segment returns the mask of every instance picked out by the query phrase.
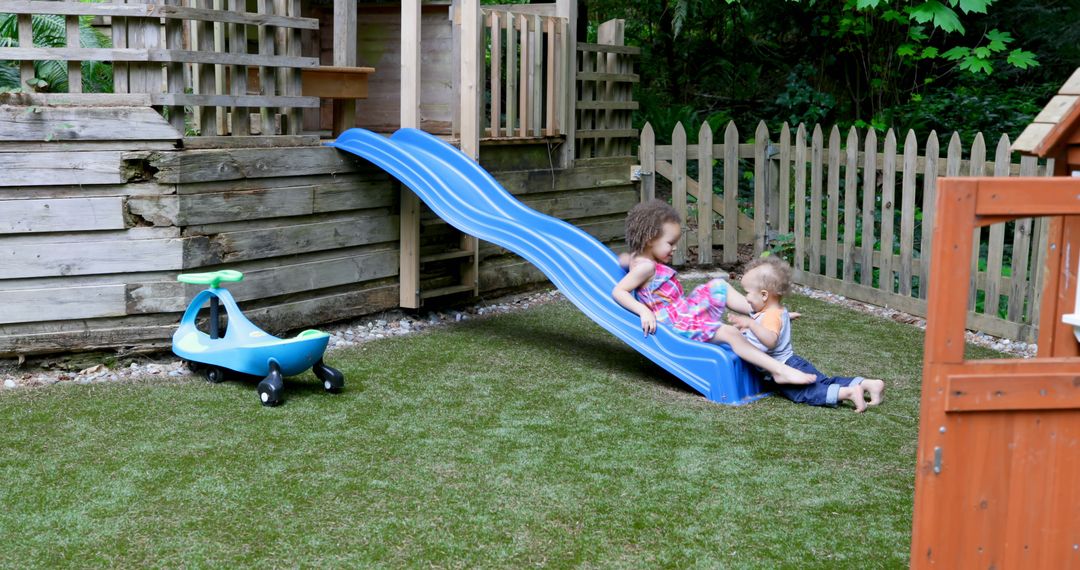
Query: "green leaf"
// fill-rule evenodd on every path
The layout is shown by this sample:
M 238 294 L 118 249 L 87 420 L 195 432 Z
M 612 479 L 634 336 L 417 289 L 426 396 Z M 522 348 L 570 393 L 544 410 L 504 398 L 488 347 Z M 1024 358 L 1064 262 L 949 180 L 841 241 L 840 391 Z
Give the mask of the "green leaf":
M 986 14 L 988 5 L 994 0 L 959 0 L 959 8 L 966 14 L 972 12 Z M 955 6 L 956 2 L 951 4 Z
M 911 25 L 908 30 L 908 36 L 910 40 L 917 41 L 922 41 L 928 39 L 929 37 L 925 32 L 925 27 L 920 25 Z
M 919 23 L 924 23 L 931 22 L 933 26 L 947 33 L 958 32 L 963 34 L 965 30 L 958 17 L 955 11 L 944 5 L 939 0 L 929 0 L 923 4 L 910 9 L 910 17 Z
M 964 59 L 970 55 L 970 48 L 958 46 L 947 51 L 942 55 L 945 59 L 953 61 Z
M 882 0 L 857 0 L 856 6 L 858 10 L 862 10 L 871 9 L 877 8 L 882 2 Z
M 922 50 L 920 57 L 925 59 L 928 58 L 934 58 L 938 56 L 939 52 L 938 48 L 934 47 L 927 47 Z
M 989 61 L 973 56 L 968 56 L 962 60 L 959 66 L 962 70 L 970 71 L 972 73 L 982 72 L 988 75 L 992 73 L 993 69 Z
M 1026 69 L 1038 66 L 1039 64 L 1034 53 L 1020 49 L 1016 49 L 1011 52 L 1007 58 L 1007 63 L 1021 69 Z
M 988 47 L 980 46 L 973 49 L 973 55 L 981 59 L 986 59 L 990 57 L 991 51 Z
M 1002 32 L 996 29 L 994 29 L 986 34 L 986 38 L 990 41 L 987 47 L 991 50 L 995 52 L 1003 51 L 1006 47 L 1006 44 L 1013 42 L 1014 40 L 1009 32 Z
M 910 44 L 902 44 L 896 49 L 896 54 L 902 57 L 915 55 L 916 49 L 914 45 Z
M 885 12 L 882 16 L 882 20 L 886 22 L 903 22 L 908 20 L 907 16 L 901 12 L 896 10 L 890 9 Z

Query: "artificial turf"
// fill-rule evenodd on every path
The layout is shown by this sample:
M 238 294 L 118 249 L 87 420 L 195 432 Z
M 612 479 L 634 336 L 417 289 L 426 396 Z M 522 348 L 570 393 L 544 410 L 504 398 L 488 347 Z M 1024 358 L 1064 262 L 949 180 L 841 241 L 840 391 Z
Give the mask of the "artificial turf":
M 411 336 L 376 341 L 329 354 L 328 360 L 347 375 L 345 392 L 326 395 L 310 373 L 287 383 L 283 407 L 261 408 L 251 382 L 206 383 L 198 379 L 144 381 L 9 391 L 0 396 L 0 566 L 7 567 L 607 567 L 904 567 L 908 561 L 923 331 L 798 296 L 788 306 L 807 315 L 794 323 L 795 348 L 828 373 L 885 378 L 886 403 L 865 413 L 801 406 L 774 397 L 736 408 L 708 402 L 561 301 L 520 313 L 471 320 Z M 979 357 L 994 356 L 989 350 L 971 349 Z

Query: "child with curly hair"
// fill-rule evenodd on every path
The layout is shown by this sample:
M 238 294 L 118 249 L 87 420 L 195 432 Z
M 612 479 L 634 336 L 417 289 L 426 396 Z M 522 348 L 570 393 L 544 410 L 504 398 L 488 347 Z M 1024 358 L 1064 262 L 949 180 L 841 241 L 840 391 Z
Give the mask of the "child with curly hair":
M 843 400 L 852 402 L 856 412 L 863 412 L 867 407 L 866 396 L 870 398 L 869 405 L 876 406 L 882 402 L 885 383 L 879 379 L 866 379 L 862 377 L 830 377 L 822 373 L 811 363 L 794 353 L 792 344 L 790 315 L 782 303 L 783 297 L 790 291 L 792 268 L 780 258 L 771 255 L 753 260 L 747 267 L 741 282 L 746 292 L 745 297 L 751 309 L 742 315 L 729 314 L 729 319 L 743 334 L 749 342 L 779 362 L 815 376 L 815 381 L 809 385 L 794 386 L 777 383 L 778 393 L 795 402 L 818 406 L 835 406 Z
M 645 335 L 655 333 L 658 321 L 671 326 L 676 333 L 693 340 L 728 345 L 737 355 L 771 374 L 775 383 L 799 385 L 813 383 L 815 376 L 800 371 L 770 357 L 747 341 L 736 328 L 723 322 L 725 306 L 748 314 L 751 309 L 745 297 L 721 279 L 714 279 L 694 289 L 689 295 L 685 295 L 673 269 L 669 266 L 675 246 L 681 237 L 681 228 L 678 214 L 671 206 L 659 199 L 637 204 L 628 214 L 626 224 L 626 242 L 633 254 L 621 256 L 620 261 L 629 271 L 614 287 L 612 295 L 620 305 L 638 315 Z

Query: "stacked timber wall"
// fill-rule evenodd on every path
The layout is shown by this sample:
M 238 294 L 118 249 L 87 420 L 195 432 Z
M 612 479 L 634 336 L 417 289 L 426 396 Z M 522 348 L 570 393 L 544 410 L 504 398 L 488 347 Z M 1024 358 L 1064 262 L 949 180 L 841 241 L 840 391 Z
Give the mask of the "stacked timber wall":
M 106 140 L 123 131 L 115 120 L 110 131 L 90 128 L 104 116 L 88 107 L 84 111 L 0 107 L 10 123 L 24 125 L 18 136 L 5 129 L 0 137 L 0 164 L 10 165 L 0 183 L 0 356 L 107 348 L 167 346 L 180 314 L 198 288 L 175 282 L 177 272 L 229 267 L 245 272 L 245 280 L 230 287 L 249 317 L 271 332 L 282 333 L 398 306 L 398 219 L 400 186 L 385 173 L 367 163 L 302 137 L 238 138 L 230 144 L 304 144 L 308 146 L 252 148 L 179 148 L 180 138 L 151 108 L 131 108 L 115 116 L 152 123 L 137 140 Z M 532 207 L 575 223 L 607 243 L 621 240 L 624 214 L 638 199 L 628 179 L 628 161 L 618 160 L 572 169 L 550 169 L 545 146 L 483 148 L 484 163 L 507 188 Z M 480 290 L 486 293 L 543 282 L 543 276 L 523 260 L 486 243 L 481 249 Z M 65 113 L 66 135 L 47 139 L 25 125 L 42 113 Z M 439 248 L 439 220 L 431 218 L 428 247 Z M 225 141 L 209 139 L 199 145 L 223 145 Z

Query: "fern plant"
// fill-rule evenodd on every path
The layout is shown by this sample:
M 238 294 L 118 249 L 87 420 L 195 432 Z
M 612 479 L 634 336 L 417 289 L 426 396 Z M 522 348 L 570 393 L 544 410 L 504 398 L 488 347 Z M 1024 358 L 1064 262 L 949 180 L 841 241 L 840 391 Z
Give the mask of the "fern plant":
M 35 85 L 21 85 L 18 61 L 0 61 L 0 91 L 14 91 L 27 90 L 31 87 L 38 91 L 55 92 L 69 92 L 67 61 L 35 61 Z M 35 47 L 66 47 L 66 27 L 64 15 L 33 15 L 32 24 Z M 82 61 L 83 92 L 102 93 L 112 92 L 112 63 L 96 61 Z M 111 39 L 90 25 L 91 17 L 81 17 L 80 22 L 80 46 L 88 48 L 111 48 Z M 0 47 L 19 47 L 17 15 L 13 14 L 0 14 Z

